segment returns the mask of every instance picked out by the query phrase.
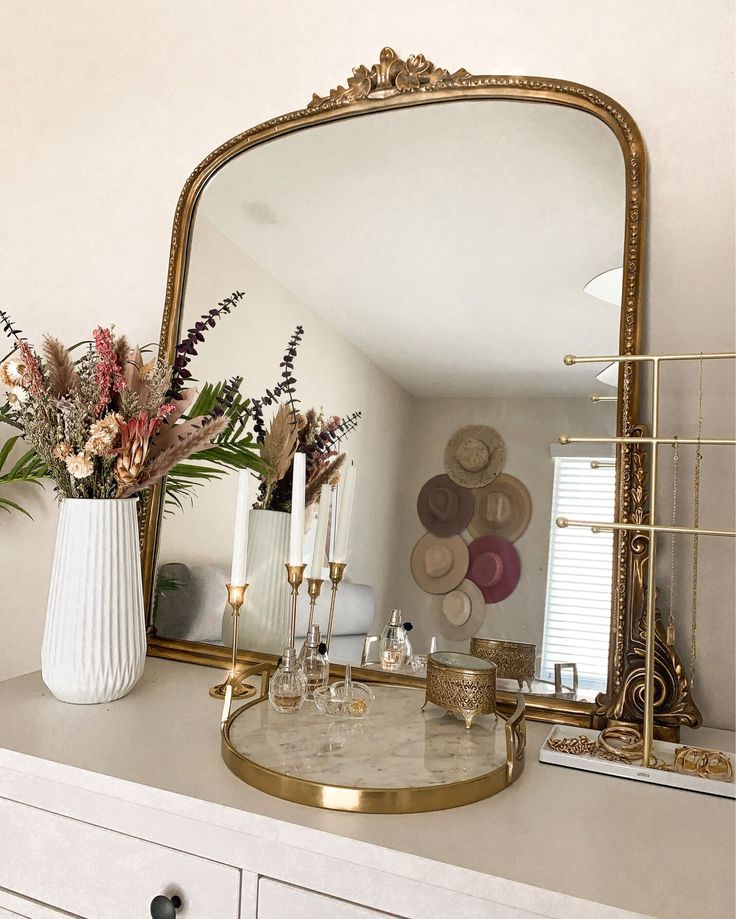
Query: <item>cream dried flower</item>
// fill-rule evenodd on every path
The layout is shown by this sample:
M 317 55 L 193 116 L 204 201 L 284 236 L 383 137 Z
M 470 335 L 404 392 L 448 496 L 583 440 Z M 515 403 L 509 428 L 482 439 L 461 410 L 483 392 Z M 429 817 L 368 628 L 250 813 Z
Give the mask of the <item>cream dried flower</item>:
M 122 416 L 117 412 L 115 413 L 111 413 L 100 419 L 94 423 L 100 426 L 100 430 L 104 430 L 109 432 L 116 438 L 119 432 L 119 423 L 122 419 Z
M 67 469 L 72 477 L 79 480 L 86 478 L 93 472 L 93 461 L 82 452 L 69 455 L 64 459 Z
M 8 402 L 11 404 L 16 405 L 27 402 L 29 398 L 28 391 L 21 386 L 12 386 L 8 391 L 7 396 Z
M 155 358 L 142 364 L 139 369 L 139 375 L 144 380 L 149 380 L 158 366 L 158 362 Z
M 118 423 L 116 415 L 109 415 L 104 418 L 96 421 L 91 425 L 89 437 L 84 447 L 84 452 L 89 455 L 107 456 L 112 452 L 118 437 Z
M 62 461 L 72 453 L 72 449 L 69 443 L 62 441 L 55 446 L 52 451 L 52 456 L 56 459 Z
M 14 358 L 10 358 L 0 365 L 0 380 L 6 387 L 18 387 L 22 385 L 24 374 L 26 369 L 24 364 L 21 360 Z

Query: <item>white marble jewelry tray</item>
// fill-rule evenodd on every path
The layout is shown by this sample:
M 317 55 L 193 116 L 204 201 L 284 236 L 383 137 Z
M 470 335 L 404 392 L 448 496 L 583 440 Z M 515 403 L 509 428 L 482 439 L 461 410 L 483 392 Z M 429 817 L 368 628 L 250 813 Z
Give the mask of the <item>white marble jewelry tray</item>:
M 523 700 L 519 699 L 516 712 L 509 718 L 478 715 L 469 731 L 461 720 L 430 703 L 423 713 L 424 689 L 376 684 L 374 702 L 368 715 L 360 720 L 343 720 L 321 714 L 312 702 L 306 702 L 300 711 L 287 714 L 276 712 L 265 698 L 253 700 L 232 713 L 222 727 L 222 755 L 229 768 L 244 781 L 270 794 L 313 806 L 373 813 L 404 813 L 458 806 L 495 794 L 511 784 L 523 771 L 525 732 Z
M 575 738 L 583 736 L 590 740 L 597 741 L 600 731 L 569 726 L 555 725 L 540 748 L 539 757 L 540 762 L 563 766 L 661 785 L 730 798 L 736 798 L 736 782 L 727 782 L 676 773 L 654 768 L 645 768 L 640 764 L 632 764 L 609 761 L 586 755 L 564 753 L 550 748 L 547 742 L 551 739 Z M 653 753 L 659 759 L 669 763 L 673 762 L 675 750 L 685 744 L 677 744 L 654 740 Z M 736 755 L 727 751 L 721 751 L 730 757 L 736 777 Z

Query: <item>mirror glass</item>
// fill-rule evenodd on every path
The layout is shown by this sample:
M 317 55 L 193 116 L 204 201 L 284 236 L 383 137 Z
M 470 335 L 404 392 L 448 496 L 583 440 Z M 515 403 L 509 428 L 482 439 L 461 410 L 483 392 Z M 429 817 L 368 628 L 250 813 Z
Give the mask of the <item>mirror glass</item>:
M 559 446 L 559 434 L 615 435 L 617 375 L 594 365 L 564 366 L 563 356 L 618 354 L 625 196 L 624 162 L 618 142 L 607 126 L 587 113 L 553 104 L 478 99 L 425 105 L 339 120 L 287 134 L 242 153 L 214 175 L 199 199 L 193 230 L 180 329 L 185 330 L 229 291 L 244 290 L 245 298 L 211 333 L 191 367 L 199 383 L 243 376 L 242 394 L 259 398 L 278 381 L 287 343 L 298 327 L 304 329 L 293 364 L 298 409 L 346 419 L 359 411 L 356 425 L 336 445 L 356 467 L 356 487 L 345 578 L 338 591 L 330 656 L 333 662 L 365 660 L 380 670 L 378 641 L 393 609 L 401 609 L 417 661 L 403 670 L 421 675 L 421 658 L 431 647 L 466 652 L 472 636 L 521 643 L 505 655 L 499 687 L 588 699 L 605 688 L 611 611 L 612 535 L 555 527 L 555 517 L 612 520 L 616 472 L 611 448 Z M 236 476 L 199 488 L 193 502 L 163 518 L 158 552 L 154 626 L 162 637 L 230 645 L 230 620 L 224 589 L 230 571 Z M 249 553 L 254 565 L 238 642 L 242 648 L 280 655 L 289 631 L 283 539 L 273 510 L 252 514 Z M 307 630 L 306 584 L 298 601 L 297 648 Z M 316 620 L 325 630 L 329 603 L 329 580 L 317 604 Z M 307 513 L 307 560 L 315 518 Z M 267 426 L 277 406 L 264 408 Z

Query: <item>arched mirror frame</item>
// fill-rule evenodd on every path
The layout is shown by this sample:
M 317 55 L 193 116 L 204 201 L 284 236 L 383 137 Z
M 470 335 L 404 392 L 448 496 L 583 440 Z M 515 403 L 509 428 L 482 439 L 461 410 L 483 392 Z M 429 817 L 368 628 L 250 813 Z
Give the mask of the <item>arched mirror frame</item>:
M 341 119 L 414 106 L 462 100 L 510 100 L 561 105 L 587 112 L 607 125 L 619 141 L 625 164 L 624 268 L 620 333 L 620 354 L 635 354 L 640 352 L 642 323 L 643 257 L 646 210 L 646 156 L 640 132 L 630 115 L 614 99 L 581 84 L 542 77 L 473 75 L 462 69 L 452 73 L 417 55 L 403 60 L 387 47 L 374 67 L 357 66 L 346 83 L 322 97 L 315 94 L 307 108 L 279 116 L 243 132 L 214 149 L 189 176 L 179 197 L 173 225 L 166 294 L 160 339 L 161 351 L 172 359 L 179 332 L 195 213 L 200 196 L 210 179 L 229 161 L 245 151 L 284 134 Z M 618 531 L 615 541 L 608 686 L 595 703 L 527 696 L 527 718 L 597 727 L 608 721 L 623 722 L 641 720 L 643 685 L 643 616 L 649 537 L 643 533 Z M 657 653 L 655 717 L 662 735 L 676 735 L 681 724 L 698 725 L 700 717 L 678 658 L 666 644 L 663 631 L 657 635 Z M 621 443 L 617 453 L 617 519 L 629 522 L 646 521 L 646 466 L 641 448 Z M 149 622 L 162 509 L 162 489 L 157 485 L 143 502 L 141 541 L 146 608 Z M 153 656 L 227 668 L 231 657 L 228 648 L 159 637 L 149 624 L 148 653 Z M 640 433 L 638 363 L 621 365 L 617 409 L 617 435 Z M 241 652 L 243 662 L 269 659 L 263 654 Z M 501 703 L 513 707 L 511 695 L 500 694 Z

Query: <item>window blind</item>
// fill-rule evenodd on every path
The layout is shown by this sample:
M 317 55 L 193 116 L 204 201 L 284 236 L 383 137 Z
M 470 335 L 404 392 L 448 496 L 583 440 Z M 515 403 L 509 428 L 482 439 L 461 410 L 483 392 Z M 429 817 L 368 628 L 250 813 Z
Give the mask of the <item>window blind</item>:
M 554 479 L 543 644 L 540 674 L 543 679 L 554 679 L 554 663 L 577 662 L 580 687 L 584 689 L 604 689 L 606 685 L 610 631 L 613 548 L 613 532 L 596 533 L 580 528 L 558 528 L 555 523 L 557 516 L 605 522 L 613 522 L 615 509 L 615 468 L 608 466 L 591 468 L 591 461 L 610 462 L 610 456 L 562 457 L 554 457 Z

